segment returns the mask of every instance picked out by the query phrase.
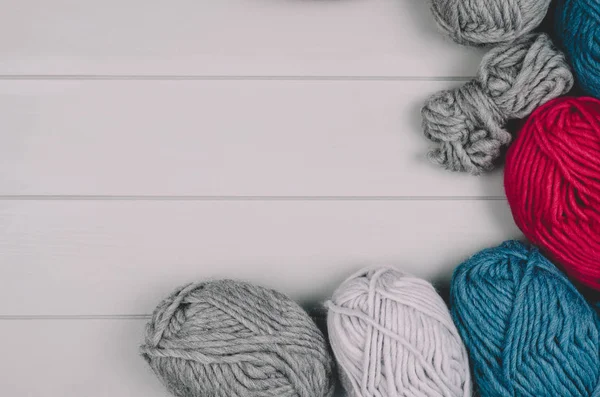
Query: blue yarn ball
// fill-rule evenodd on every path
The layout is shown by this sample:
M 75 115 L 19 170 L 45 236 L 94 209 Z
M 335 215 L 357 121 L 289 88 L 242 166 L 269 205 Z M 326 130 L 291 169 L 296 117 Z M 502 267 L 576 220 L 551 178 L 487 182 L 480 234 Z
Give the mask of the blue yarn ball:
M 587 94 L 600 98 L 600 0 L 558 0 L 556 11 L 555 32 L 557 40 L 566 54 L 572 66 L 579 85 Z
M 516 241 L 509 241 L 496 248 L 487 249 L 475 255 L 457 268 L 454 274 L 451 287 L 451 306 L 453 318 L 469 352 L 475 379 L 482 397 L 501 396 L 556 396 L 583 397 L 600 396 L 600 321 L 593 309 L 564 275 L 536 249 L 527 247 Z

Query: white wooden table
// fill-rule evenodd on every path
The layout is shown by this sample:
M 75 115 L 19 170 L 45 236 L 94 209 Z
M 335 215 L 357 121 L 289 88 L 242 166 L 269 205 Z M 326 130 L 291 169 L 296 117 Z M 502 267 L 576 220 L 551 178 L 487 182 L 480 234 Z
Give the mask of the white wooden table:
M 10 397 L 156 397 L 169 396 L 137 354 L 147 316 L 160 299 L 178 285 L 203 278 L 237 277 L 278 289 L 303 302 L 319 303 L 348 275 L 364 265 L 391 264 L 431 280 L 447 279 L 456 265 L 474 251 L 519 235 L 503 196 L 501 171 L 479 178 L 442 171 L 425 159 L 429 144 L 420 131 L 420 105 L 435 90 L 457 86 L 475 73 L 482 52 L 457 46 L 437 31 L 425 0 L 127 0 L 82 1 L 72 0 L 3 0 L 0 15 L 0 341 L 0 395 Z

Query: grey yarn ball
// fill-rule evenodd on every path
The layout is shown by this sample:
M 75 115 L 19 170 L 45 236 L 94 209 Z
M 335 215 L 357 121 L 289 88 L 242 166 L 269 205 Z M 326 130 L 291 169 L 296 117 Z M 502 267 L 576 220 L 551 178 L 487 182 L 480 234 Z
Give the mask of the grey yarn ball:
M 227 280 L 191 284 L 178 289 L 159 304 L 147 326 L 145 342 L 141 347 L 142 355 L 165 385 L 175 396 L 184 397 L 327 397 L 333 395 L 332 361 L 325 338 L 312 320 L 302 308 L 281 293 L 246 283 Z
M 569 91 L 574 83 L 572 72 L 563 54 L 555 48 L 549 36 L 545 34 L 525 36 L 512 43 L 498 46 L 484 56 L 476 78 L 457 89 L 438 92 L 429 98 L 422 109 L 424 135 L 439 146 L 428 154 L 431 161 L 449 170 L 468 172 L 478 174 L 492 169 L 503 147 L 511 142 L 512 136 L 505 128 L 507 120 L 525 118 L 537 107 Z
M 449 35 L 456 43 L 475 45 L 485 45 L 512 41 L 530 32 L 540 25 L 547 13 L 551 0 L 432 0 L 432 12 L 439 27 Z

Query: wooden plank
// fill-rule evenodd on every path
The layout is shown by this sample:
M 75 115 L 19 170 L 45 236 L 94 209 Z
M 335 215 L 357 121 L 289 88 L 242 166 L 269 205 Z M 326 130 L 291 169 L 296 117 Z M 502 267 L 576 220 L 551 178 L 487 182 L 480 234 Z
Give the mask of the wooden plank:
M 6 264 L 0 267 L 0 315 L 81 315 L 149 314 L 158 301 L 178 285 L 201 279 L 227 277 L 247 280 L 278 289 L 301 301 L 320 302 L 328 297 L 342 280 L 361 267 L 376 264 L 392 264 L 410 273 L 431 279 L 448 278 L 456 265 L 478 250 L 521 235 L 512 220 L 507 203 L 502 201 L 163 201 L 0 201 L 0 263 Z
M 0 395 L 20 397 L 129 397 L 133 396 L 156 397 L 169 397 L 169 394 L 138 353 L 138 346 L 143 342 L 145 320 L 136 319 L 124 320 L 84 320 L 80 319 L 62 320 L 45 319 L 47 320 L 16 320 L 0 321 L 0 336 L 5 341 L 11 341 L 4 344 L 0 366 Z
M 501 172 L 478 178 L 466 174 L 451 173 L 429 163 L 425 156 L 431 143 L 423 137 L 419 110 L 427 96 L 441 89 L 456 86 L 458 82 L 303 81 L 0 81 L 0 122 L 5 133 L 0 137 L 0 195 L 90 195 L 297 196 L 455 196 L 503 196 Z
M 0 75 L 194 75 L 217 76 L 238 75 L 365 76 L 473 76 L 482 51 L 456 45 L 436 28 L 426 0 L 380 0 L 345 2 L 238 0 L 181 0 L 177 1 L 107 0 L 100 2 L 82 2 L 74 0 L 53 0 L 51 6 L 44 0 L 21 0 L 4 3 L 0 15 Z
M 143 339 L 145 320 L 67 320 L 30 320 L 20 321 L 6 320 L 0 322 L 0 336 L 11 343 L 4 343 L 2 358 L 0 362 L 0 394 L 5 396 L 26 397 L 125 397 L 141 395 L 148 397 L 164 397 L 169 395 L 138 354 L 138 347 Z

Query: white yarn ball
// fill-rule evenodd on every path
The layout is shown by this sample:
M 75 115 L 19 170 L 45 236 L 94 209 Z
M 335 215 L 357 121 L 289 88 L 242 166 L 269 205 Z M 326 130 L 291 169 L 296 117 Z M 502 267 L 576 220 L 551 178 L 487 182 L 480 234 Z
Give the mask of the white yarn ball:
M 391 268 L 379 268 L 361 271 L 348 279 L 337 289 L 328 305 L 329 310 L 327 319 L 330 342 L 338 364 L 341 379 L 346 392 L 352 397 L 419 397 L 423 396 L 466 397 L 471 395 L 471 380 L 466 350 L 444 302 L 429 282 L 409 276 Z

